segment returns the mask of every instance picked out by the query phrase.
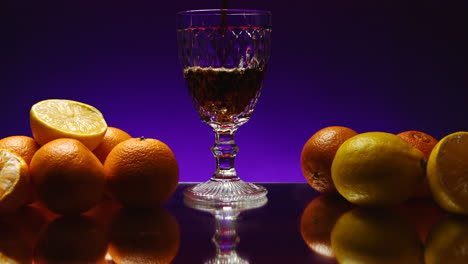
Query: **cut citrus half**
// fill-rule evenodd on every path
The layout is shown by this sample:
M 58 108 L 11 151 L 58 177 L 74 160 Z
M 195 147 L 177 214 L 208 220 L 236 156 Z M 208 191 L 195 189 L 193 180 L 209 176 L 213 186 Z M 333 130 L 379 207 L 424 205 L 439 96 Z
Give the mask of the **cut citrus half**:
M 52 140 L 60 138 L 73 138 L 80 141 L 92 151 L 101 143 L 107 129 L 107 124 L 101 112 L 93 106 L 76 101 L 59 99 L 42 100 L 32 106 L 30 112 L 30 124 L 33 136 L 41 146 Z
M 17 154 L 10 150 L 4 149 L 0 149 L 0 214 L 9 213 L 13 212 L 28 202 L 30 191 L 28 166 L 24 160 Z
M 453 213 L 464 214 L 468 214 L 468 132 L 456 132 L 445 137 L 436 144 L 428 160 L 427 169 L 427 175 L 429 186 L 435 201 L 444 209 Z

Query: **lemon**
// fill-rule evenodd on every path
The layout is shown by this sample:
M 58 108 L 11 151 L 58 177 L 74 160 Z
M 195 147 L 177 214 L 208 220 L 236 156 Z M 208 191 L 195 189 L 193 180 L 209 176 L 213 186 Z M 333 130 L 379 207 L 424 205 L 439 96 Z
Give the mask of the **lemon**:
M 18 155 L 12 151 L 5 149 L 0 149 L 0 214 L 11 213 L 28 202 L 30 191 L 29 171 L 28 166 L 24 160 Z
M 468 214 L 468 132 L 457 132 L 446 136 L 437 143 L 429 157 L 427 167 L 427 171 L 428 183 L 434 200 L 444 209 L 450 212 L 462 214 Z
M 450 215 L 439 222 L 434 226 L 429 234 L 425 249 L 424 255 L 426 264 L 448 263 L 453 264 L 458 264 L 467 263 L 468 257 L 468 251 L 466 250 L 468 247 L 468 218 L 457 215 Z
M 423 246 L 415 229 L 402 218 L 391 211 L 383 208 L 374 209 L 358 207 L 342 215 L 337 221 L 331 233 L 331 243 L 332 249 L 339 263 L 360 264 L 387 264 L 385 263 L 413 264 L 422 263 L 423 253 Z
M 382 132 L 367 132 L 352 137 L 345 141 L 339 148 L 332 163 L 332 179 L 339 193 L 350 202 L 363 206 L 382 206 L 396 204 L 402 202 L 408 198 L 414 191 L 423 178 L 425 173 L 425 161 L 424 154 L 399 137 L 393 134 Z
M 50 99 L 38 102 L 31 107 L 30 114 L 30 124 L 33 136 L 41 146 L 52 140 L 60 138 L 73 138 L 80 141 L 92 151 L 99 145 L 103 138 L 107 129 L 107 124 L 101 112 L 93 106 L 76 101 L 59 99 Z

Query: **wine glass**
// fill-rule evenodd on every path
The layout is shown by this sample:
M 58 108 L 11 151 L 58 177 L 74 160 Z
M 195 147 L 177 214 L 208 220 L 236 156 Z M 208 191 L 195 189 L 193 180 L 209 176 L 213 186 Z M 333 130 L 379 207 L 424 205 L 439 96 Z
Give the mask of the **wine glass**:
M 260 94 L 262 84 L 270 55 L 271 31 L 271 13 L 267 11 L 230 9 L 211 9 L 207 10 L 190 10 L 177 13 L 177 31 L 179 58 L 183 67 L 183 74 L 194 105 L 202 121 L 211 126 L 215 133 L 215 143 L 211 149 L 216 159 L 216 169 L 210 181 L 198 184 L 185 190 L 185 196 L 197 200 L 209 202 L 224 202 L 243 201 L 260 199 L 266 195 L 267 191 L 264 187 L 241 180 L 236 173 L 234 162 L 238 149 L 234 139 L 234 134 L 238 128 L 249 120 Z

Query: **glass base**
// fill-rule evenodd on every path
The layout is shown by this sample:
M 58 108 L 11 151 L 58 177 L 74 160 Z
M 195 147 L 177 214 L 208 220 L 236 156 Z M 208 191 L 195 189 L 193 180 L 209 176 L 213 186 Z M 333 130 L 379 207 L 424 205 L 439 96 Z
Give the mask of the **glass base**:
M 254 201 L 264 198 L 268 191 L 262 186 L 240 180 L 211 180 L 206 182 L 198 184 L 192 187 L 187 188 L 184 192 L 185 197 L 189 199 L 195 200 L 200 202 L 213 203 L 247 202 Z

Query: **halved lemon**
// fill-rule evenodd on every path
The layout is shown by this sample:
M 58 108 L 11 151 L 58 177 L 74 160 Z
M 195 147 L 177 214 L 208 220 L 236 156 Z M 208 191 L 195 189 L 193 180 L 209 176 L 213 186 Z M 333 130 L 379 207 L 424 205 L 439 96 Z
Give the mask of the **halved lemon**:
M 427 167 L 427 175 L 428 181 L 434 200 L 444 209 L 450 212 L 460 214 L 468 214 L 468 132 L 457 132 L 446 136 L 438 142 L 432 151 L 428 160 Z
M 19 208 L 24 205 L 29 201 L 30 188 L 29 183 L 29 173 L 28 166 L 24 160 L 18 155 L 12 151 L 5 149 L 0 149 L 0 214 L 12 213 Z
M 103 138 L 107 129 L 107 124 L 101 112 L 93 106 L 76 101 L 60 99 L 50 99 L 38 102 L 31 107 L 30 114 L 30 124 L 33 136 L 41 146 L 52 140 L 60 138 L 73 138 L 80 141 L 92 151 L 99 145 Z

